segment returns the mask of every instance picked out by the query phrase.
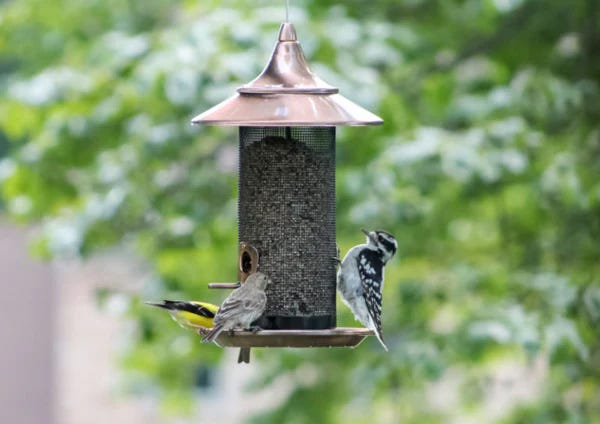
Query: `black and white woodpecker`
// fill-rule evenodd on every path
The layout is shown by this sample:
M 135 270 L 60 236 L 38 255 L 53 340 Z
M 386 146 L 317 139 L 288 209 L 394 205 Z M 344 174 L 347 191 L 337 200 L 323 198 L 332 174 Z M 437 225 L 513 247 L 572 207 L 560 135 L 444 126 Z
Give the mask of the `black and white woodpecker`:
M 396 239 L 390 234 L 384 231 L 367 231 L 363 229 L 363 233 L 367 236 L 366 243 L 357 245 L 350 249 L 341 262 L 337 275 L 337 288 L 343 301 L 352 311 L 356 319 L 366 327 L 374 331 L 378 339 L 387 352 L 388 349 L 383 339 L 381 324 L 382 304 L 382 294 L 384 282 L 384 269 L 386 264 L 394 255 L 398 247 Z

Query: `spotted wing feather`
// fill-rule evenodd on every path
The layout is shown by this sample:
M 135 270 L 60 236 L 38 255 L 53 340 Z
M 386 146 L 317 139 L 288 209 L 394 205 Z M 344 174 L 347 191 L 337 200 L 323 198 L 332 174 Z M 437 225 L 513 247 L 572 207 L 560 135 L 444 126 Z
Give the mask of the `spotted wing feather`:
M 357 257 L 357 262 L 363 295 L 366 304 L 370 319 L 372 323 L 377 337 L 386 351 L 388 350 L 386 345 L 383 340 L 381 320 L 382 308 L 383 272 L 383 263 L 377 253 L 368 249 L 364 249 Z

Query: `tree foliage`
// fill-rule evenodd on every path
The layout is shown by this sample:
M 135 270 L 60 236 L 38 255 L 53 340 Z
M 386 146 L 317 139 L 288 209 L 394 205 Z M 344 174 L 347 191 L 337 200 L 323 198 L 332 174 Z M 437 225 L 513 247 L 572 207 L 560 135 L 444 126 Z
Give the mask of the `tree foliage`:
M 360 226 L 384 228 L 398 236 L 400 257 L 386 269 L 384 328 L 392 353 L 385 355 L 374 340 L 354 350 L 271 350 L 258 353 L 269 362 L 259 383 L 266 385 L 283 374 L 296 383 L 288 399 L 256 422 L 465 422 L 538 423 L 559 422 L 582 423 L 600 421 L 600 53 L 600 4 L 593 0 L 550 2 L 540 0 L 356 1 L 307 0 L 296 3 L 291 15 L 314 71 L 351 99 L 378 112 L 386 121 L 381 128 L 343 128 L 338 135 L 338 237 L 343 252 L 361 239 Z M 259 73 L 274 42 L 283 5 L 264 1 L 132 1 L 20 0 L 0 3 L 0 148 L 0 177 L 5 208 L 16 220 L 41 223 L 42 233 L 34 251 L 46 257 L 81 257 L 118 244 L 132 246 L 152 263 L 157 275 L 131 300 L 129 313 L 139 323 L 123 365 L 135 373 L 140 391 L 158 387 L 174 407 L 181 407 L 199 366 L 219 360 L 219 350 L 202 346 L 163 317 L 139 307 L 140 297 L 215 299 L 205 283 L 233 279 L 236 250 L 236 132 L 228 129 L 190 127 L 189 118 L 222 100 Z M 518 370 L 530 389 L 527 396 L 501 386 L 509 370 Z M 339 324 L 354 325 L 350 312 L 339 306 Z

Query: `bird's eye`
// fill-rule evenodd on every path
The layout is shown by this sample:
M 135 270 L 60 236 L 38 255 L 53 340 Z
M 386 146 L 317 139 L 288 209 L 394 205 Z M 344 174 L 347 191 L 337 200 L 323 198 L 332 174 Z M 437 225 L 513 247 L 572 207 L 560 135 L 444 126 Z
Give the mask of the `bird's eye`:
M 383 243 L 384 239 L 382 235 L 379 235 L 378 237 L 378 241 Z

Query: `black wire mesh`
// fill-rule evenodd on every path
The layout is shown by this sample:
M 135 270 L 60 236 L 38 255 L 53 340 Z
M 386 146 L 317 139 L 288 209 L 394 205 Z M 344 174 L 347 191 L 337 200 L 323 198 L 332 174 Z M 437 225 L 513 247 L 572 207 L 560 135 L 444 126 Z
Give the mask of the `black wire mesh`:
M 238 206 L 239 240 L 250 243 L 259 250 L 259 270 L 269 276 L 273 282 L 267 289 L 267 308 L 258 325 L 266 329 L 319 329 L 335 327 L 336 306 L 335 301 L 336 250 L 335 233 L 335 127 L 240 127 L 239 201 Z

